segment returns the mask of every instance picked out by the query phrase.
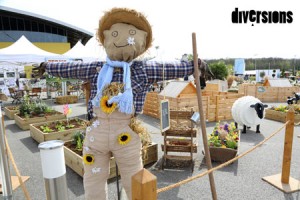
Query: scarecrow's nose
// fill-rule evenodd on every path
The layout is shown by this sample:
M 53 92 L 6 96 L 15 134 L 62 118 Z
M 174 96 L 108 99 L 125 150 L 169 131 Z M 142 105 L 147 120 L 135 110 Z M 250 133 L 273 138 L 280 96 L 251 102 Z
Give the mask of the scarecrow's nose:
M 135 42 L 133 37 L 128 37 L 127 39 L 127 43 L 130 45 L 135 45 Z

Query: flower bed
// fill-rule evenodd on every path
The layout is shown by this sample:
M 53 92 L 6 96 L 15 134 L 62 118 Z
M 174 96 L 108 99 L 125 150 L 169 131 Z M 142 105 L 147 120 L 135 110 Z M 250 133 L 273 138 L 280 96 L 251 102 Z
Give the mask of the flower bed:
M 289 108 L 289 106 L 285 105 L 280 105 L 278 106 L 274 106 L 268 109 L 266 109 L 265 118 L 268 119 L 269 119 L 282 122 L 286 122 L 287 113 Z M 295 113 L 295 123 L 300 123 L 300 106 L 298 105 L 293 105 Z
M 240 132 L 236 128 L 233 122 L 229 124 L 227 123 L 222 124 L 218 123 L 217 123 L 213 131 L 209 136 L 208 141 L 210 153 L 211 160 L 214 161 L 221 162 L 225 162 L 235 157 L 238 153 L 239 146 L 240 140 Z
M 67 141 L 71 140 L 73 135 L 76 131 L 85 130 L 88 123 L 88 121 L 82 119 L 76 118 L 72 119 L 55 121 L 31 124 L 30 125 L 30 133 L 31 137 L 39 143 L 44 142 L 42 141 L 56 140 L 60 140 Z
M 19 114 L 15 114 L 14 116 L 15 122 L 22 130 L 29 130 L 29 125 L 31 124 L 49 121 L 59 120 L 61 119 L 65 119 L 66 117 L 63 113 L 53 110 L 52 108 L 44 103 L 40 102 L 41 103 L 33 102 L 31 101 L 28 96 L 24 96 L 24 100 L 19 106 Z
M 6 106 L 5 108 L 4 106 L 4 111 L 6 116 L 10 119 L 14 119 L 14 114 L 20 113 L 19 112 L 19 107 L 17 106 Z
M 21 117 L 19 114 L 15 114 L 14 117 L 16 125 L 22 129 L 23 130 L 29 130 L 30 128 L 30 124 L 33 124 L 47 121 L 51 121 L 64 119 L 66 118 L 64 114 L 60 112 L 54 111 L 53 112 L 46 114 L 43 116 L 38 117 L 38 116 L 30 118 L 25 117 Z

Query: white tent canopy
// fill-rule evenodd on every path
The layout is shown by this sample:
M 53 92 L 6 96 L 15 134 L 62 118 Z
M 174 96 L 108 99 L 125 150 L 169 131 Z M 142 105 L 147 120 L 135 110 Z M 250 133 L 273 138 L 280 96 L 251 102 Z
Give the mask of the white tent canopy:
M 62 55 L 70 58 L 77 59 L 81 59 L 85 62 L 101 60 L 104 60 L 106 56 L 106 54 L 103 47 L 102 49 L 98 42 L 94 37 L 90 39 L 85 46 L 80 42 L 82 41 L 78 41 L 74 47 Z
M 25 36 L 20 37 L 16 42 L 9 46 L 0 50 L 0 63 L 3 62 L 10 62 L 14 63 L 18 65 L 23 65 L 43 62 L 48 57 L 61 57 L 61 55 L 45 51 L 32 44 Z

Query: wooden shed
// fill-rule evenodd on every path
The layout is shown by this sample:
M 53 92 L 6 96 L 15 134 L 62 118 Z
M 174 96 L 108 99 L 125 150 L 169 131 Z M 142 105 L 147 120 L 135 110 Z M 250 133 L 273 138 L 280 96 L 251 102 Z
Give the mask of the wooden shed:
M 268 79 L 264 82 L 263 86 L 279 87 L 292 87 L 292 85 L 288 79 L 284 78 L 279 78 L 281 79 Z
M 196 88 L 194 84 L 191 83 L 193 82 L 183 81 L 171 81 L 164 89 L 164 90 L 159 93 L 160 96 L 164 96 L 172 98 L 176 98 L 187 97 L 196 96 L 197 94 Z

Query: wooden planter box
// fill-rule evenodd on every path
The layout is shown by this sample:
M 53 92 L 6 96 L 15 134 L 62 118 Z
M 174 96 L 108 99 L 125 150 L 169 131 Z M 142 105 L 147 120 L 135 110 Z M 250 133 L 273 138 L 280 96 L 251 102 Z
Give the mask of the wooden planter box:
M 57 112 L 52 115 L 51 115 L 43 117 L 25 118 L 24 118 L 21 117 L 17 114 L 14 115 L 15 123 L 23 130 L 28 130 L 30 129 L 29 125 L 31 124 L 44 122 L 49 121 L 53 121 L 62 119 L 66 119 L 66 117 L 63 113 L 55 111 Z
M 213 147 L 209 147 L 211 160 L 213 161 L 220 162 L 227 162 L 227 161 L 232 159 L 238 154 L 238 150 L 227 148 Z
M 211 159 L 211 161 L 220 162 L 226 162 L 232 159 L 238 155 L 239 153 L 240 140 L 241 136 L 241 132 L 239 130 L 238 135 L 239 133 L 239 139 L 237 149 L 225 148 L 217 147 L 213 147 L 209 146 L 210 155 Z M 205 154 L 204 149 L 202 152 L 204 156 Z
M 270 109 L 266 109 L 265 116 L 266 119 L 269 119 L 282 122 L 286 122 L 286 119 L 287 113 L 279 111 L 272 110 Z M 295 114 L 295 123 L 299 123 L 300 121 L 300 116 L 299 114 Z
M 66 96 L 60 96 L 56 97 L 56 103 L 59 104 L 68 104 L 77 103 L 78 101 L 78 96 L 73 95 L 70 95 Z
M 77 131 L 85 131 L 86 127 L 85 125 L 80 126 L 82 127 L 68 129 L 63 131 L 46 133 L 43 132 L 38 128 L 42 125 L 46 125 L 44 121 L 43 123 L 40 123 L 30 124 L 30 133 L 31 137 L 39 143 L 46 141 L 53 140 L 57 140 L 68 141 L 72 139 L 73 134 Z M 88 121 L 81 119 L 80 118 L 79 120 L 86 123 L 87 125 Z M 67 120 L 62 120 L 65 121 Z M 52 122 L 47 122 L 50 123 Z
M 15 109 L 11 109 L 15 107 L 16 106 L 6 106 L 5 108 L 4 106 L 4 111 L 6 116 L 10 119 L 14 119 L 14 114 L 18 114 L 19 112 L 18 108 L 17 110 Z
M 84 172 L 84 170 L 82 156 L 79 155 L 66 146 L 71 143 L 69 141 L 65 143 L 64 149 L 65 161 L 66 165 L 76 172 L 78 175 L 83 176 Z M 147 155 L 146 159 L 143 159 L 144 166 L 145 165 L 158 161 L 157 160 L 158 156 L 157 148 L 157 144 L 154 143 L 150 145 L 147 148 L 148 155 Z M 110 174 L 109 178 L 112 178 L 116 176 L 115 160 L 114 157 L 111 157 L 110 162 Z

